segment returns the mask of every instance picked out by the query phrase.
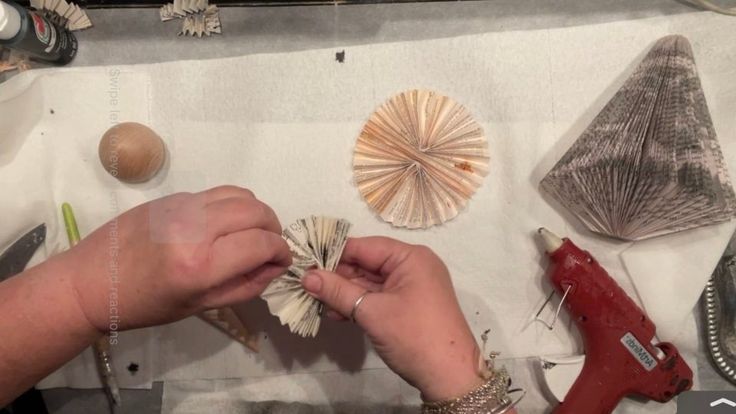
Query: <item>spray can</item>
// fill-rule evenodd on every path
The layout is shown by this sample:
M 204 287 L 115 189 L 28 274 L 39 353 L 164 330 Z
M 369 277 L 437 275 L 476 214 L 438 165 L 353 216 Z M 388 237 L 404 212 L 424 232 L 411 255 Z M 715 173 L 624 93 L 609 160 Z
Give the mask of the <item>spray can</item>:
M 0 1 L 0 45 L 26 53 L 31 57 L 37 60 L 62 65 L 70 62 L 76 54 L 78 46 L 75 36 L 68 30 L 55 24 L 48 19 L 35 12 L 27 10 L 16 3 Z

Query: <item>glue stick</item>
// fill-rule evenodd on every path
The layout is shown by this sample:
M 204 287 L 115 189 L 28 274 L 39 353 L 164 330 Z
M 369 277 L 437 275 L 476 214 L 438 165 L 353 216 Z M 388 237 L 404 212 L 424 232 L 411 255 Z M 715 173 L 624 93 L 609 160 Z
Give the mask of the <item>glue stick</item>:
M 32 58 L 41 61 L 57 64 L 66 64 L 73 59 L 77 51 L 77 41 L 74 35 L 66 29 L 53 23 L 48 19 L 32 11 L 27 10 L 14 2 L 5 2 L 0 0 L 0 45 L 26 53 Z

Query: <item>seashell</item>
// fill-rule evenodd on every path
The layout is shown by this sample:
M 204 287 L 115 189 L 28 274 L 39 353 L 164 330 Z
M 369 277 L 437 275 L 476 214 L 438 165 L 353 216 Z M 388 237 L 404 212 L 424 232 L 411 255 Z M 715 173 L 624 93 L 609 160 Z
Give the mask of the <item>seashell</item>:
M 242 321 L 237 315 L 232 308 L 229 307 L 219 308 L 207 310 L 200 313 L 196 316 L 215 327 L 250 349 L 255 352 L 259 351 L 257 336 L 251 334 Z
M 592 231 L 624 240 L 637 240 L 731 220 L 735 213 L 736 200 L 697 72 L 691 47 L 687 39 L 681 36 L 668 36 L 658 41 L 634 72 L 567 152 L 544 178 L 540 186 L 574 214 Z
M 428 90 L 410 90 L 392 97 L 373 114 L 363 128 L 357 141 L 353 159 L 354 177 L 360 193 L 369 206 L 384 220 L 397 227 L 426 228 L 443 223 L 455 217 L 465 206 L 488 172 L 489 156 L 487 142 L 482 129 L 467 109 L 450 98 Z

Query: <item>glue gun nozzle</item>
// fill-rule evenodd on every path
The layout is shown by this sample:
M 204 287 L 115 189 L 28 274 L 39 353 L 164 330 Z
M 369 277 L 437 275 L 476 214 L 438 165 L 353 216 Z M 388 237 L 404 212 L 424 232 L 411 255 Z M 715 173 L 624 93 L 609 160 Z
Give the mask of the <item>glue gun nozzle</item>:
M 538 233 L 542 239 L 545 248 L 547 253 L 551 253 L 555 251 L 563 244 L 563 240 L 555 234 L 544 228 L 539 228 Z

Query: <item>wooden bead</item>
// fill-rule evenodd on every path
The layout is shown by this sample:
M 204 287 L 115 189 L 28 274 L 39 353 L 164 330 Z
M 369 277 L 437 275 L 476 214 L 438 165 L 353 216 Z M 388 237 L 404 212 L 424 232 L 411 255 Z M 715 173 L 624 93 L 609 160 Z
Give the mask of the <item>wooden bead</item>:
M 148 181 L 156 175 L 164 164 L 166 153 L 165 145 L 162 139 L 152 130 L 147 126 L 134 122 L 126 122 L 115 125 L 106 131 L 99 144 L 99 156 L 102 164 L 106 171 L 119 180 L 130 183 L 139 183 Z

